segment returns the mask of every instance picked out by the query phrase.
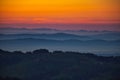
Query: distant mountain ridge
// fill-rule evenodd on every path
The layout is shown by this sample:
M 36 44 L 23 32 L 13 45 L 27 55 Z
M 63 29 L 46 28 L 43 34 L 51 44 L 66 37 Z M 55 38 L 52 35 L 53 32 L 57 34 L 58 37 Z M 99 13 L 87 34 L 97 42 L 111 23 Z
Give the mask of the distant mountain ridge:
M 113 33 L 105 33 L 90 35 L 81 35 L 69 33 L 45 33 L 31 34 L 33 33 L 29 34 L 28 33 L 26 34 L 21 33 L 23 34 L 0 34 L 0 40 L 10 39 L 14 39 L 19 38 L 17 39 L 26 38 L 34 38 L 43 39 L 47 39 L 62 40 L 74 39 L 83 40 L 91 40 L 95 39 L 110 40 L 116 40 L 120 39 L 119 35 L 120 37 L 120 33 L 115 32 Z
M 26 38 L 32 38 L 45 39 L 49 39 L 60 40 L 73 39 L 85 40 L 86 39 L 92 39 L 90 37 L 86 36 L 82 36 L 73 34 L 63 33 L 56 33 L 52 34 L 0 34 L 0 38 L 1 40 L 4 39 L 2 40 L 9 39 L 14 39 L 19 38 L 17 39 Z
M 119 31 L 113 31 L 105 30 L 101 31 L 93 30 L 95 31 L 87 30 L 63 30 L 48 28 L 31 28 L 33 29 L 27 28 L 11 28 L 7 27 L 9 28 L 0 28 L 0 34 L 22 34 L 22 33 L 26 34 L 30 34 L 33 33 L 31 34 L 42 33 L 66 33 L 79 34 L 86 35 L 87 34 L 91 35 L 89 34 L 96 34 L 107 33 L 111 33 L 118 32 L 119 34 Z
M 88 40 L 84 40 L 74 39 L 60 40 L 49 39 L 45 39 L 31 38 L 24 38 L 18 39 L 20 38 L 16 39 L 12 39 L 4 40 L 0 40 L 1 41 L 11 41 L 24 40 L 31 40 L 29 41 L 33 40 L 38 41 L 43 41 L 41 40 L 46 41 L 52 41 L 56 42 L 55 41 L 62 42 L 66 41 L 64 42 L 74 42 L 72 43 L 76 42 L 74 43 L 79 42 L 99 42 L 97 43 L 102 42 L 111 42 L 109 43 L 114 42 L 118 42 L 119 44 L 120 40 L 106 40 L 98 39 Z
M 0 28 L 2 30 L 44 30 L 48 31 L 46 30 L 53 31 L 75 31 L 88 32 L 88 31 L 91 32 L 117 32 L 115 31 L 103 30 L 99 31 L 95 30 L 91 31 L 93 30 L 82 30 L 84 29 L 80 30 L 62 30 L 50 28 L 17 28 L 8 27 L 4 28 Z M 119 32 L 119 31 L 118 30 L 118 32 Z

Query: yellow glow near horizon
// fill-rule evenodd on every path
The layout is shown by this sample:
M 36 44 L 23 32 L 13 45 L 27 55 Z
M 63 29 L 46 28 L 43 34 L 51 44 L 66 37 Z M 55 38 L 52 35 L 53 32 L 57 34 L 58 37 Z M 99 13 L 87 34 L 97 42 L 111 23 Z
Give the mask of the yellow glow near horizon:
M 2 0 L 0 4 L 1 9 L 0 10 L 1 17 L 0 18 L 1 23 L 32 23 L 30 22 L 37 23 L 119 23 L 120 19 L 120 15 L 119 17 L 120 12 L 119 5 L 120 1 L 118 0 Z

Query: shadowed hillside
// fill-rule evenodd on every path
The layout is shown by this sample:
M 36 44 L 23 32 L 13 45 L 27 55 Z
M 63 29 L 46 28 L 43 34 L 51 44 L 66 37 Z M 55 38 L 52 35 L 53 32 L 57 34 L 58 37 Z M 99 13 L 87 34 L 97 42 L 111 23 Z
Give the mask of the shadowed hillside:
M 56 51 L 50 52 L 46 49 L 40 49 L 29 52 L 24 53 L 20 51 L 9 52 L 9 51 L 0 50 L 0 74 L 2 80 L 37 80 L 120 80 L 119 73 L 120 75 L 120 58 L 119 56 L 113 57 L 107 57 L 99 56 L 89 53 L 84 53 L 67 51 L 67 52 L 60 51 Z M 5 77 L 8 77 L 8 79 L 5 78 Z M 3 76 L 4 78 L 5 79 L 2 79 Z M 10 76 L 10 79 L 9 78 Z M 14 79 L 11 79 L 12 78 Z

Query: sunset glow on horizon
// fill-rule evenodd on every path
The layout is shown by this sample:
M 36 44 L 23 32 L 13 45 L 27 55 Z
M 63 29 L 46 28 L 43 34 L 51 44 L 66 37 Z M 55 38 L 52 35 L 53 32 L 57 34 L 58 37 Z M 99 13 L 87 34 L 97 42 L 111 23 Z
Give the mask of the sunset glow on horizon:
M 118 0 L 1 0 L 0 5 L 0 23 L 3 24 L 119 24 L 120 22 L 120 10 L 119 5 L 120 1 Z

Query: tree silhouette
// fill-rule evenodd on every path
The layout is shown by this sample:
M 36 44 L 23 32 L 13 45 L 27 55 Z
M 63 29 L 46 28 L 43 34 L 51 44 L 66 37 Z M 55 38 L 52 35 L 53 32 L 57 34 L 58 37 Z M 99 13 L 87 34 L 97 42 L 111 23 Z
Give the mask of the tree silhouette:
M 120 71 L 120 56 L 112 57 L 114 56 L 108 57 L 102 56 L 98 56 L 94 54 L 90 53 L 84 53 L 68 51 L 64 52 L 65 51 L 57 51 L 49 52 L 49 50 L 45 49 L 41 49 L 35 50 L 31 52 L 26 52 L 16 51 L 12 52 L 6 51 L 0 49 L 0 77 L 1 75 L 0 80 L 120 80 L 120 75 L 119 77 Z M 9 76 L 7 77 L 2 77 L 4 76 Z M 11 77 L 14 76 L 16 77 Z M 3 73 L 5 74 L 2 74 Z
M 21 79 L 14 77 L 0 77 L 0 80 L 21 80 Z
M 36 54 L 46 54 L 50 52 L 46 49 L 37 49 L 39 50 L 35 50 L 31 53 Z

